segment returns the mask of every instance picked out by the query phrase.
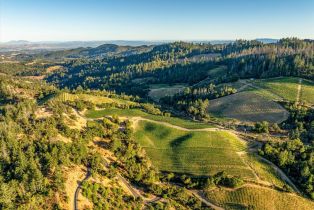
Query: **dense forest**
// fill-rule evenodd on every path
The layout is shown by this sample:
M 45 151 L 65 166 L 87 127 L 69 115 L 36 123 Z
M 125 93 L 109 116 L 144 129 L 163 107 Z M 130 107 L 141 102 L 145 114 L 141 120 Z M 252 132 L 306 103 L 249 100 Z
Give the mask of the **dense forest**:
M 219 78 L 211 78 L 217 81 L 233 81 L 239 78 L 263 78 L 279 76 L 297 76 L 314 79 L 314 62 L 313 58 L 314 48 L 314 42 L 310 40 L 301 40 L 294 38 L 290 39 L 283 39 L 276 43 L 264 44 L 262 42 L 239 40 L 229 44 L 221 44 L 217 45 L 205 44 L 195 44 L 179 42 L 157 46 L 148 52 L 127 56 L 120 56 L 87 61 L 79 60 L 70 61 L 64 64 L 66 71 L 57 72 L 49 76 L 47 80 L 57 84 L 61 87 L 76 88 L 81 85 L 85 88 L 100 89 L 113 89 L 119 92 L 126 92 L 130 94 L 145 94 L 145 91 L 141 90 L 147 88 L 147 82 L 151 83 L 164 83 L 171 84 L 181 82 L 192 84 L 200 81 L 208 77 L 207 72 L 219 65 L 227 65 L 227 71 Z M 133 82 L 142 78 L 148 80 L 141 83 Z M 197 63 L 190 59 L 197 56 Z

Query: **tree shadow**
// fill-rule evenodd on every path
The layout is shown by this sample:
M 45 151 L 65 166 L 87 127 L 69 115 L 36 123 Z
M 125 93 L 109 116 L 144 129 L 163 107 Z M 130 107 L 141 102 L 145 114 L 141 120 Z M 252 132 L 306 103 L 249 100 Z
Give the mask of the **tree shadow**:
M 171 132 L 167 129 L 163 129 L 162 131 L 156 132 L 156 136 L 160 139 L 163 139 L 167 137 L 170 133 Z M 146 132 L 153 132 L 157 130 L 157 129 L 156 125 L 155 125 L 151 123 L 147 123 L 144 128 Z
M 172 152 L 172 162 L 173 166 L 178 168 L 182 168 L 185 166 L 184 161 L 182 158 L 182 156 L 184 148 L 182 147 L 180 147 L 183 143 L 190 139 L 193 135 L 191 133 L 179 137 L 173 140 L 170 144 L 170 145 Z
M 187 141 L 188 139 L 192 138 L 193 135 L 190 133 L 188 134 L 187 134 L 183 136 L 177 138 L 173 140 L 170 144 L 171 147 L 173 148 L 181 146 L 183 142 Z

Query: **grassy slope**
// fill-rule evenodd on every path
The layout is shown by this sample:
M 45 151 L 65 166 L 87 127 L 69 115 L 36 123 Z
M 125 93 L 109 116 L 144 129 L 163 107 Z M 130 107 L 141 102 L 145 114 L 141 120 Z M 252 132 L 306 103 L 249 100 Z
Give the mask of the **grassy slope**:
M 264 97 L 270 100 L 278 101 L 282 100 L 291 101 L 296 101 L 297 97 L 299 82 L 299 78 L 291 77 L 281 77 L 279 78 L 266 79 L 250 81 L 249 82 L 256 87 L 248 87 L 243 90 L 245 91 L 249 91 Z M 300 100 L 314 105 L 314 82 L 307 80 L 303 79 L 301 85 L 301 89 Z M 232 86 L 237 86 L 238 89 L 238 82 L 233 83 L 228 84 Z
M 245 186 L 235 190 L 224 189 L 224 188 L 212 190 L 207 192 L 207 198 L 214 203 L 223 207 L 226 209 L 248 209 L 265 210 L 263 209 L 272 210 L 277 210 L 281 209 L 290 210 L 314 210 L 314 203 L 308 200 L 298 196 L 287 193 L 277 191 L 272 189 L 260 187 L 252 186 Z
M 286 119 L 288 115 L 286 111 L 274 101 L 286 100 L 289 101 L 296 101 L 297 99 L 299 82 L 299 78 L 291 77 L 279 77 L 281 78 L 276 78 L 256 80 L 244 80 L 232 83 L 227 83 L 227 85 L 232 86 L 238 89 L 245 85 L 247 83 L 252 85 L 247 85 L 240 93 L 210 101 L 209 112 L 217 116 L 232 118 L 244 121 L 260 121 L 265 120 L 271 122 L 280 122 Z M 314 105 L 314 83 L 303 79 L 301 89 L 300 100 Z
M 267 182 L 278 187 L 282 188 L 282 187 L 287 184 L 281 179 L 279 175 L 277 175 L 277 172 L 273 167 L 266 163 L 262 161 L 261 160 L 258 155 L 250 153 L 247 154 L 243 156 L 243 157 L 246 162 L 250 165 L 261 181 Z
M 292 101 L 296 101 L 297 95 L 297 91 L 299 83 L 299 79 L 298 78 L 290 77 L 284 77 L 280 78 L 275 78 L 269 79 L 257 80 L 253 83 L 264 89 L 281 97 L 286 100 Z
M 243 162 L 236 152 L 238 152 L 246 149 L 246 146 L 235 136 L 225 131 L 214 131 L 210 132 L 200 131 L 195 132 L 179 130 L 155 123 L 140 121 L 137 126 L 134 137 L 145 149 L 154 164 L 162 171 L 169 171 L 181 173 L 186 173 L 196 175 L 206 175 L 215 173 L 221 171 L 225 171 L 230 174 L 242 176 L 248 178 L 254 178 L 254 176 L 247 166 Z
M 167 122 L 168 123 L 179 126 L 189 129 L 196 129 L 213 127 L 214 126 L 208 124 L 197 122 L 195 122 L 174 117 L 168 117 L 156 115 L 149 114 L 140 110 L 141 109 L 126 109 L 108 108 L 110 109 L 96 110 L 90 110 L 86 112 L 86 116 L 90 118 L 96 118 L 115 115 L 123 117 L 135 117 L 139 116 L 145 118 L 157 121 Z
M 301 93 L 300 100 L 303 101 L 308 102 L 306 103 L 314 104 L 314 82 L 303 80 L 301 88 Z

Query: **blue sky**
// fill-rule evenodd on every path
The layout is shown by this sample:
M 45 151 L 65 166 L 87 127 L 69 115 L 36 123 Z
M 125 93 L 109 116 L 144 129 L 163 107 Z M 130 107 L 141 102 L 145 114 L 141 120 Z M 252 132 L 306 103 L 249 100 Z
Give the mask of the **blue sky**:
M 296 37 L 314 39 L 314 0 L 188 0 L 80 0 L 0 0 L 0 41 L 17 40 L 44 41 L 93 40 L 202 40 L 225 39 L 236 39 L 240 38 L 251 39 L 265 37 L 269 38 Z

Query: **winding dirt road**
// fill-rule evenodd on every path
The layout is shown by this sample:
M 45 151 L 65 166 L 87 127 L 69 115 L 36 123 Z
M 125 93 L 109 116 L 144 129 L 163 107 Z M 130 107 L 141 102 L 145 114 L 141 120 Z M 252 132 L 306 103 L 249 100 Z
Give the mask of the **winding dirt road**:
M 87 172 L 85 178 L 81 181 L 79 182 L 77 187 L 75 191 L 74 198 L 74 210 L 79 210 L 78 207 L 78 198 L 81 187 L 83 182 L 87 180 L 91 175 L 90 169 L 88 167 Z
M 197 198 L 205 204 L 210 207 L 214 209 L 215 210 L 224 210 L 224 208 L 218 206 L 208 201 L 206 197 L 198 191 L 194 190 L 187 190 L 190 192 Z
M 165 125 L 165 126 L 173 128 L 184 131 L 228 131 L 237 136 L 238 132 L 233 130 L 229 130 L 224 128 L 211 128 L 193 129 L 189 129 L 168 123 L 167 122 L 157 121 L 141 117 L 137 116 L 139 117 L 131 117 L 127 119 L 129 119 L 133 122 L 134 126 L 140 121 L 145 121 L 152 122 L 158 124 Z M 303 194 L 301 192 L 294 184 L 284 172 L 272 162 L 260 156 L 261 160 L 262 160 L 272 166 L 281 178 L 285 181 L 292 187 L 294 191 L 301 195 Z M 136 197 L 140 197 L 130 184 L 125 185 L 129 186 L 130 192 L 135 191 L 134 195 L 132 192 L 132 194 Z M 80 114 L 79 115 L 87 120 L 96 120 L 94 119 L 90 119 L 85 117 Z M 121 176 L 119 176 L 123 178 L 120 180 L 125 183 L 129 183 Z M 239 138 L 240 140 L 244 141 L 246 141 L 240 138 Z M 140 194 L 141 198 L 144 198 L 141 196 Z M 218 208 L 222 209 L 219 207 L 218 207 Z
M 301 191 L 298 189 L 290 179 L 280 168 L 270 161 L 260 156 L 259 157 L 260 159 L 265 162 L 269 164 L 269 165 L 273 167 L 273 168 L 281 178 L 282 179 L 286 182 L 292 187 L 294 191 L 298 193 L 300 195 L 302 195 Z
M 131 117 L 130 120 L 134 123 L 135 127 L 139 120 L 140 121 L 145 121 L 154 123 L 167 126 L 168 127 L 184 131 L 217 131 L 222 130 L 224 129 L 218 128 L 210 128 L 194 129 L 189 129 L 182 127 L 171 124 L 166 122 L 158 121 L 153 120 L 141 117 Z

